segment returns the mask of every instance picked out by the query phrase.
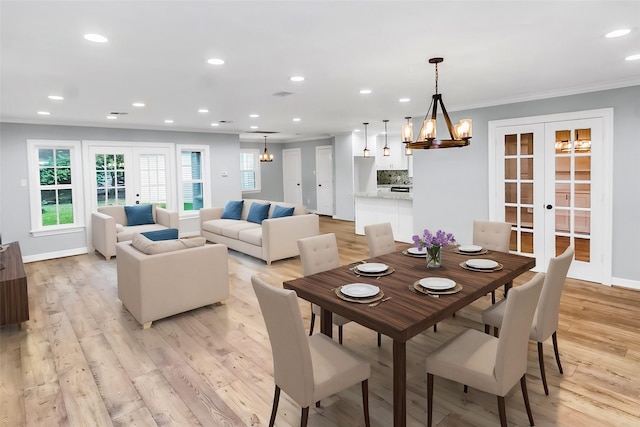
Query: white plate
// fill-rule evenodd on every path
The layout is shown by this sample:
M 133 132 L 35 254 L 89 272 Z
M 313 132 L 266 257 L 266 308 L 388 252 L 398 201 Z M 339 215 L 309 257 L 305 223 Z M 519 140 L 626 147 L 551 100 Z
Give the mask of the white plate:
M 411 247 L 407 249 L 407 251 L 408 253 L 416 255 L 422 255 L 426 254 L 426 247 L 421 249 L 419 249 L 415 247 Z
M 462 245 L 458 247 L 458 250 L 461 252 L 465 252 L 472 253 L 479 252 L 483 249 L 482 246 L 474 245 Z
M 492 269 L 497 268 L 499 264 L 495 261 L 487 259 L 472 259 L 466 261 L 466 265 L 473 268 L 480 269 Z
M 375 296 L 379 293 L 379 289 L 377 286 L 361 283 L 354 283 L 342 286 L 341 291 L 344 295 L 351 297 L 358 298 L 363 298 Z
M 424 278 L 419 281 L 419 284 L 423 287 L 427 289 L 434 290 L 447 290 L 456 287 L 456 282 L 450 279 L 444 278 L 432 277 Z
M 365 263 L 357 266 L 357 270 L 364 273 L 380 273 L 386 271 L 389 267 L 388 265 L 381 263 Z

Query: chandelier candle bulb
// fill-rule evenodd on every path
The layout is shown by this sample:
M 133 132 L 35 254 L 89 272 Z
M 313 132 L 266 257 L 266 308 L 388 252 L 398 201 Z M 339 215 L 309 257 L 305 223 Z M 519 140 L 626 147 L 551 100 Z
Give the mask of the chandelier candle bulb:
M 411 117 L 405 117 L 406 121 L 407 119 L 407 124 L 402 125 L 402 131 L 403 143 L 409 143 L 413 141 L 413 130 L 411 121 Z
M 428 119 L 423 122 L 423 140 L 432 139 L 436 137 L 436 120 L 434 119 Z

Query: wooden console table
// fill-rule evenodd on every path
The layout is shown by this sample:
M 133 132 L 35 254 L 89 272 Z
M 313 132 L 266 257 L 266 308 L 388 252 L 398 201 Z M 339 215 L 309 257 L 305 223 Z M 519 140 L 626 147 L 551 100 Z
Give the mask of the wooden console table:
M 0 271 L 0 326 L 17 324 L 19 328 L 22 322 L 29 320 L 29 311 L 27 289 L 27 280 L 22 259 L 19 243 L 14 242 L 9 244 L 5 251 L 0 253 L 0 261 L 2 268 Z

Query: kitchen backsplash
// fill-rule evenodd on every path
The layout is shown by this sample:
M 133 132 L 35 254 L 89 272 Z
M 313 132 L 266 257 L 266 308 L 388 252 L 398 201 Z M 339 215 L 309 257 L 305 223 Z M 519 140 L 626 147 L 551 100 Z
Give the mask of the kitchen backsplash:
M 377 170 L 377 185 L 412 185 L 412 178 L 408 174 L 408 170 Z

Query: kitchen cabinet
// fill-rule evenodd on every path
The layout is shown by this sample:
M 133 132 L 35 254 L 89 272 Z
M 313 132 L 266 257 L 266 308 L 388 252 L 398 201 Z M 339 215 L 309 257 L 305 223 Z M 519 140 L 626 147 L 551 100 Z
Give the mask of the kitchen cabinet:
M 355 214 L 355 232 L 360 235 L 364 235 L 364 228 L 366 225 L 389 222 L 393 230 L 394 239 L 399 242 L 412 243 L 412 237 L 415 233 L 413 229 L 413 201 L 408 198 L 388 198 L 394 196 L 390 193 L 388 197 L 377 197 L 370 195 L 356 195 Z M 397 197 L 408 197 L 405 192 L 402 196 L 398 195 Z

